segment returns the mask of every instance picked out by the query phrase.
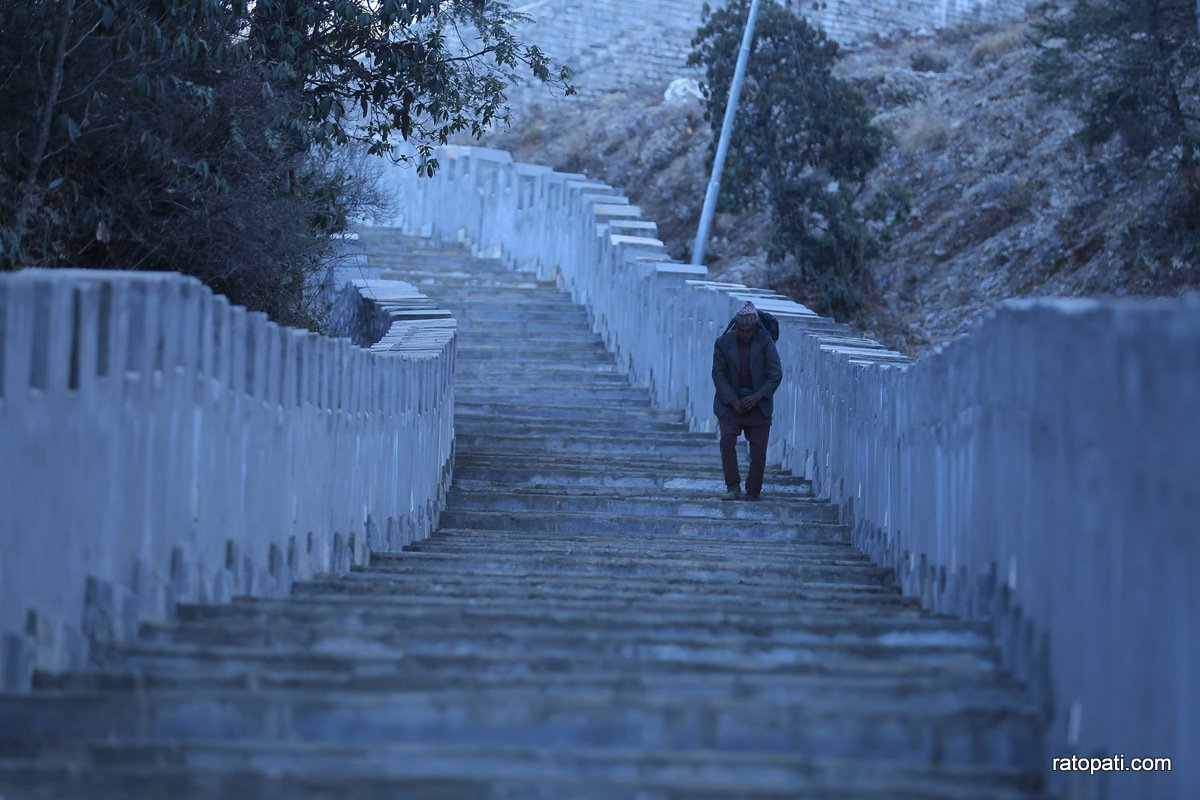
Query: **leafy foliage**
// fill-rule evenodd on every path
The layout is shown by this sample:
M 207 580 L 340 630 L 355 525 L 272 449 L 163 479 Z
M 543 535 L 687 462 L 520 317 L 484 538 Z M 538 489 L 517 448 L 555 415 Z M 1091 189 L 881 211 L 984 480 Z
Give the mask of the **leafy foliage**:
M 1195 150 L 1200 102 L 1195 83 L 1200 62 L 1200 42 L 1197 37 L 1197 10 L 1193 0 L 1073 0 L 1067 3 L 1045 3 L 1038 7 L 1033 39 L 1037 49 L 1034 88 L 1046 94 L 1071 100 L 1080 108 L 1085 123 L 1084 136 L 1089 142 L 1102 142 L 1120 133 L 1133 147 L 1147 151 L 1161 145 L 1190 144 L 1189 150 Z
M 879 159 L 882 135 L 870 124 L 871 112 L 857 88 L 831 74 L 840 49 L 787 5 L 764 1 L 759 8 L 756 29 L 721 188 L 719 207 L 734 211 L 752 207 L 770 210 L 774 228 L 767 256 L 771 264 L 793 259 L 798 267 L 797 290 L 812 298 L 811 303 L 819 310 L 847 316 L 859 308 L 870 285 L 865 259 L 880 248 L 856 202 L 865 177 Z M 750 0 L 732 0 L 714 12 L 706 6 L 688 63 L 705 67 L 704 101 L 710 122 L 723 117 Z M 716 154 L 716 128 L 710 153 Z
M 1200 239 L 1200 38 L 1195 0 L 1066 0 L 1038 5 L 1031 39 L 1037 50 L 1033 87 L 1045 95 L 1070 101 L 1083 117 L 1082 139 L 1088 144 L 1103 144 L 1118 135 L 1136 156 L 1159 155 L 1179 171 L 1178 197 L 1168 199 L 1172 227 L 1182 234 L 1189 261 L 1200 262 L 1200 253 L 1188 244 Z
M 571 94 L 568 68 L 561 67 L 552 75 L 550 63 L 538 47 L 519 44 L 508 27 L 523 17 L 508 10 L 506 4 L 481 0 L 371 0 L 257 0 L 247 19 L 249 33 L 247 42 L 252 58 L 265 63 L 267 80 L 302 90 L 296 132 L 309 134 L 316 143 L 362 141 L 375 153 L 394 152 L 393 134 L 416 143 L 421 170 L 437 168 L 429 159 L 433 143 L 445 143 L 451 135 L 467 131 L 478 137 L 496 118 L 506 116 L 504 86 L 513 71 L 524 68 L 540 80 L 555 83 Z
M 516 18 L 503 4 L 414 0 L 32 0 L 0 4 L 0 189 L 0 265 L 9 269 L 31 264 L 179 270 L 199 277 L 234 301 L 292 324 L 313 324 L 314 310 L 304 298 L 305 277 L 319 265 L 333 235 L 345 229 L 349 217 L 381 199 L 363 174 L 361 153 L 386 154 L 397 160 L 415 159 L 422 173 L 436 169 L 431 147 L 463 129 L 477 133 L 504 113 L 504 87 L 513 70 L 522 68 L 569 91 L 564 71 L 552 76 L 541 52 L 518 44 L 506 27 Z

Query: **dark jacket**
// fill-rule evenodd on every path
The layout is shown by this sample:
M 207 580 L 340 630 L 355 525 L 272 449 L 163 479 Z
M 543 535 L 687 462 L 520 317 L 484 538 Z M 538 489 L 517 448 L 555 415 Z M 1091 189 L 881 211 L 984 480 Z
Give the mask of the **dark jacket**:
M 773 395 L 782 381 L 782 367 L 775 343 L 761 325 L 750 345 L 751 384 L 753 389 L 762 395 L 763 399 L 757 407 L 767 417 L 773 416 Z M 729 409 L 731 403 L 738 398 L 739 374 L 739 349 L 736 330 L 731 330 L 716 339 L 714 349 L 712 377 L 716 391 L 714 402 L 714 413 L 719 417 Z

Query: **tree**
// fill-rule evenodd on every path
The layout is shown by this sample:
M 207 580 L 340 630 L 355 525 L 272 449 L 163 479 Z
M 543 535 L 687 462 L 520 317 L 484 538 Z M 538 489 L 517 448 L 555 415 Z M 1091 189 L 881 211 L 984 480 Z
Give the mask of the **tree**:
M 1194 86 L 1200 56 L 1194 0 L 1073 0 L 1065 3 L 1043 3 L 1036 10 L 1033 38 L 1037 51 L 1034 88 L 1047 95 L 1072 101 L 1081 111 L 1085 125 L 1083 135 L 1088 142 L 1099 143 L 1120 133 L 1133 148 L 1146 152 L 1160 146 L 1184 146 L 1180 158 L 1190 163 L 1195 162 L 1200 105 Z
M 871 113 L 863 97 L 853 86 L 831 74 L 840 52 L 838 46 L 786 5 L 769 2 L 761 6 L 722 184 L 719 206 L 729 211 L 765 207 L 772 217 L 773 231 L 767 255 L 769 263 L 781 263 L 790 256 L 798 266 L 797 287 L 818 310 L 847 316 L 859 308 L 870 285 L 865 259 L 879 248 L 856 202 L 865 178 L 880 157 L 881 135 L 870 123 Z M 688 64 L 704 66 L 706 117 L 712 122 L 723 115 L 750 0 L 732 0 L 716 12 L 705 6 Z M 709 154 L 715 154 L 716 130 Z
M 553 76 L 539 50 L 516 43 L 507 27 L 516 18 L 504 4 L 408 0 L 5 0 L 0 9 L 0 189 L 0 266 L 55 265 L 178 270 L 198 277 L 236 302 L 291 324 L 314 324 L 313 311 L 304 301 L 305 275 L 318 265 L 331 239 L 372 196 L 369 186 L 347 166 L 358 148 L 400 160 L 415 158 L 422 172 L 433 172 L 432 146 L 465 129 L 477 133 L 504 112 L 504 84 L 513 70 L 523 68 L 570 91 L 563 70 Z M 406 140 L 411 152 L 395 147 Z
M 451 135 L 469 130 L 477 139 L 496 118 L 506 115 L 504 87 L 513 70 L 524 68 L 540 80 L 557 84 L 570 94 L 569 69 L 561 66 L 552 75 L 550 63 L 538 47 L 519 44 L 508 26 L 524 17 L 509 10 L 507 4 L 482 0 L 256 0 L 248 17 L 250 54 L 265 65 L 268 78 L 299 90 L 303 99 L 298 111 L 301 126 L 317 143 L 362 141 L 375 153 L 394 153 L 393 133 L 415 144 L 421 170 L 437 168 L 429 160 L 433 144 L 446 142 Z
M 1200 261 L 1200 92 L 1196 91 L 1200 73 L 1200 38 L 1197 34 L 1197 6 L 1190 0 L 1068 0 L 1040 4 L 1035 10 L 1031 39 L 1036 48 L 1033 87 L 1045 96 L 1069 101 L 1082 116 L 1081 138 L 1087 145 L 1100 144 L 1119 136 L 1135 157 L 1157 154 L 1173 166 L 1179 176 L 1179 196 L 1171 227 L 1186 232 L 1192 262 Z

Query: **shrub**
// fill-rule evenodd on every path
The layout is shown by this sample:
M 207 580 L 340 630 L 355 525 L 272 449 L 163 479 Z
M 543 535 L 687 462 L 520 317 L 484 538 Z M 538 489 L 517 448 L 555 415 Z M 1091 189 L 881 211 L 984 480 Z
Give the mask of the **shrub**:
M 913 70 L 920 72 L 944 72 L 950 67 L 951 61 L 944 53 L 926 48 L 917 51 L 911 56 L 910 63 Z
M 939 150 L 947 144 L 953 129 L 952 125 L 945 112 L 937 102 L 925 101 L 912 107 L 905 122 L 896 133 L 896 142 L 902 152 L 908 155 Z
M 994 61 L 1018 49 L 1024 45 L 1026 38 L 1026 33 L 1023 25 L 1018 24 L 1010 28 L 990 34 L 981 40 L 973 46 L 970 55 L 970 63 L 975 66 Z

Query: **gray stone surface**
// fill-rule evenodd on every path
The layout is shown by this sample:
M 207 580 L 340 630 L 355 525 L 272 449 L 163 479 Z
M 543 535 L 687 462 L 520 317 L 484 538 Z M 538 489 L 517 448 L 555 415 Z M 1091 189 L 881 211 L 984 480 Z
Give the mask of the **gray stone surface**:
M 348 332 L 368 330 L 377 339 L 370 350 L 271 323 L 212 294 L 197 281 L 176 274 L 27 270 L 0 277 L 0 623 L 4 689 L 27 687 L 33 669 L 79 668 L 88 658 L 87 642 L 129 641 L 141 620 L 165 618 L 178 602 L 225 602 L 235 595 L 286 593 L 293 579 L 364 563 L 373 549 L 394 547 L 432 531 L 450 480 L 455 327 L 447 312 L 436 312 L 410 285 L 392 281 L 362 281 L 343 297 L 340 316 Z M 426 309 L 425 320 L 408 314 L 414 306 Z
M 385 230 L 364 231 L 364 242 L 380 272 L 401 274 L 464 320 L 457 356 L 461 373 L 494 376 L 457 386 L 455 481 L 437 534 L 340 575 L 322 574 L 294 583 L 291 597 L 240 598 L 227 605 L 184 604 L 173 623 L 143 625 L 138 641 L 97 645 L 98 670 L 40 677 L 33 695 L 0 696 L 0 793 L 22 798 L 113 800 L 131 797 L 246 798 L 455 798 L 854 798 L 858 800 L 1011 800 L 1038 797 L 1043 714 L 999 663 L 987 626 L 930 613 L 899 593 L 892 576 L 852 547 L 835 505 L 812 498 L 811 483 L 770 468 L 761 503 L 725 503 L 717 499 L 720 469 L 714 437 L 688 433 L 681 412 L 650 412 L 650 393 L 617 379 L 613 357 L 598 356 L 588 316 L 553 287 L 454 249 L 441 253 Z M 606 448 L 559 450 L 542 437 L 546 412 L 561 408 L 552 425 L 560 436 L 608 443 Z M 646 439 L 677 441 L 668 458 L 646 452 Z M 653 476 L 653 484 L 619 486 L 621 475 Z M 592 407 L 560 404 L 573 396 L 589 398 Z M 521 352 L 524 341 L 543 348 L 533 359 Z M 481 395 L 491 412 L 475 413 Z
M 556 62 L 569 64 L 575 72 L 574 79 L 581 96 L 588 97 L 608 91 L 652 85 L 665 91 L 673 80 L 684 77 L 699 78 L 701 73 L 686 66 L 690 42 L 700 24 L 704 0 L 547 0 L 515 5 L 532 19 L 529 23 L 517 27 L 518 37 L 538 45 Z M 855 46 L 877 35 L 883 36 L 900 31 L 927 32 L 967 22 L 1019 19 L 1026 13 L 1026 0 L 842 0 L 828 0 L 822 4 L 806 3 L 792 4 L 842 45 Z M 552 96 L 542 85 L 516 86 L 509 95 L 519 102 L 546 101 Z
M 593 328 L 659 408 L 681 408 L 692 431 L 712 431 L 710 344 L 745 298 L 779 316 L 785 380 L 779 392 L 769 458 L 812 483 L 817 496 L 834 501 L 853 525 L 854 539 L 880 564 L 896 568 L 902 587 L 927 607 L 989 621 L 1008 665 L 1045 692 L 1054 714 L 1045 767 L 1056 787 L 1131 799 L 1200 796 L 1200 774 L 1185 767 L 1188 753 L 1200 751 L 1200 674 L 1193 667 L 1200 643 L 1200 585 L 1192 573 L 1200 558 L 1200 481 L 1200 316 L 1194 303 L 1030 299 L 1006 304 L 969 335 L 916 363 L 764 289 L 705 281 L 706 269 L 671 262 L 656 241 L 617 234 L 610 226 L 620 191 L 585 178 L 512 163 L 507 152 L 453 147 L 442 154 L 444 169 L 435 181 L 414 182 L 398 171 L 392 175 L 406 198 L 399 222 L 409 230 L 465 242 L 540 280 L 555 280 L 588 308 Z M 1050 771 L 1050 757 L 1107 753 L 1174 758 L 1172 773 L 1087 775 L 1084 783 Z

